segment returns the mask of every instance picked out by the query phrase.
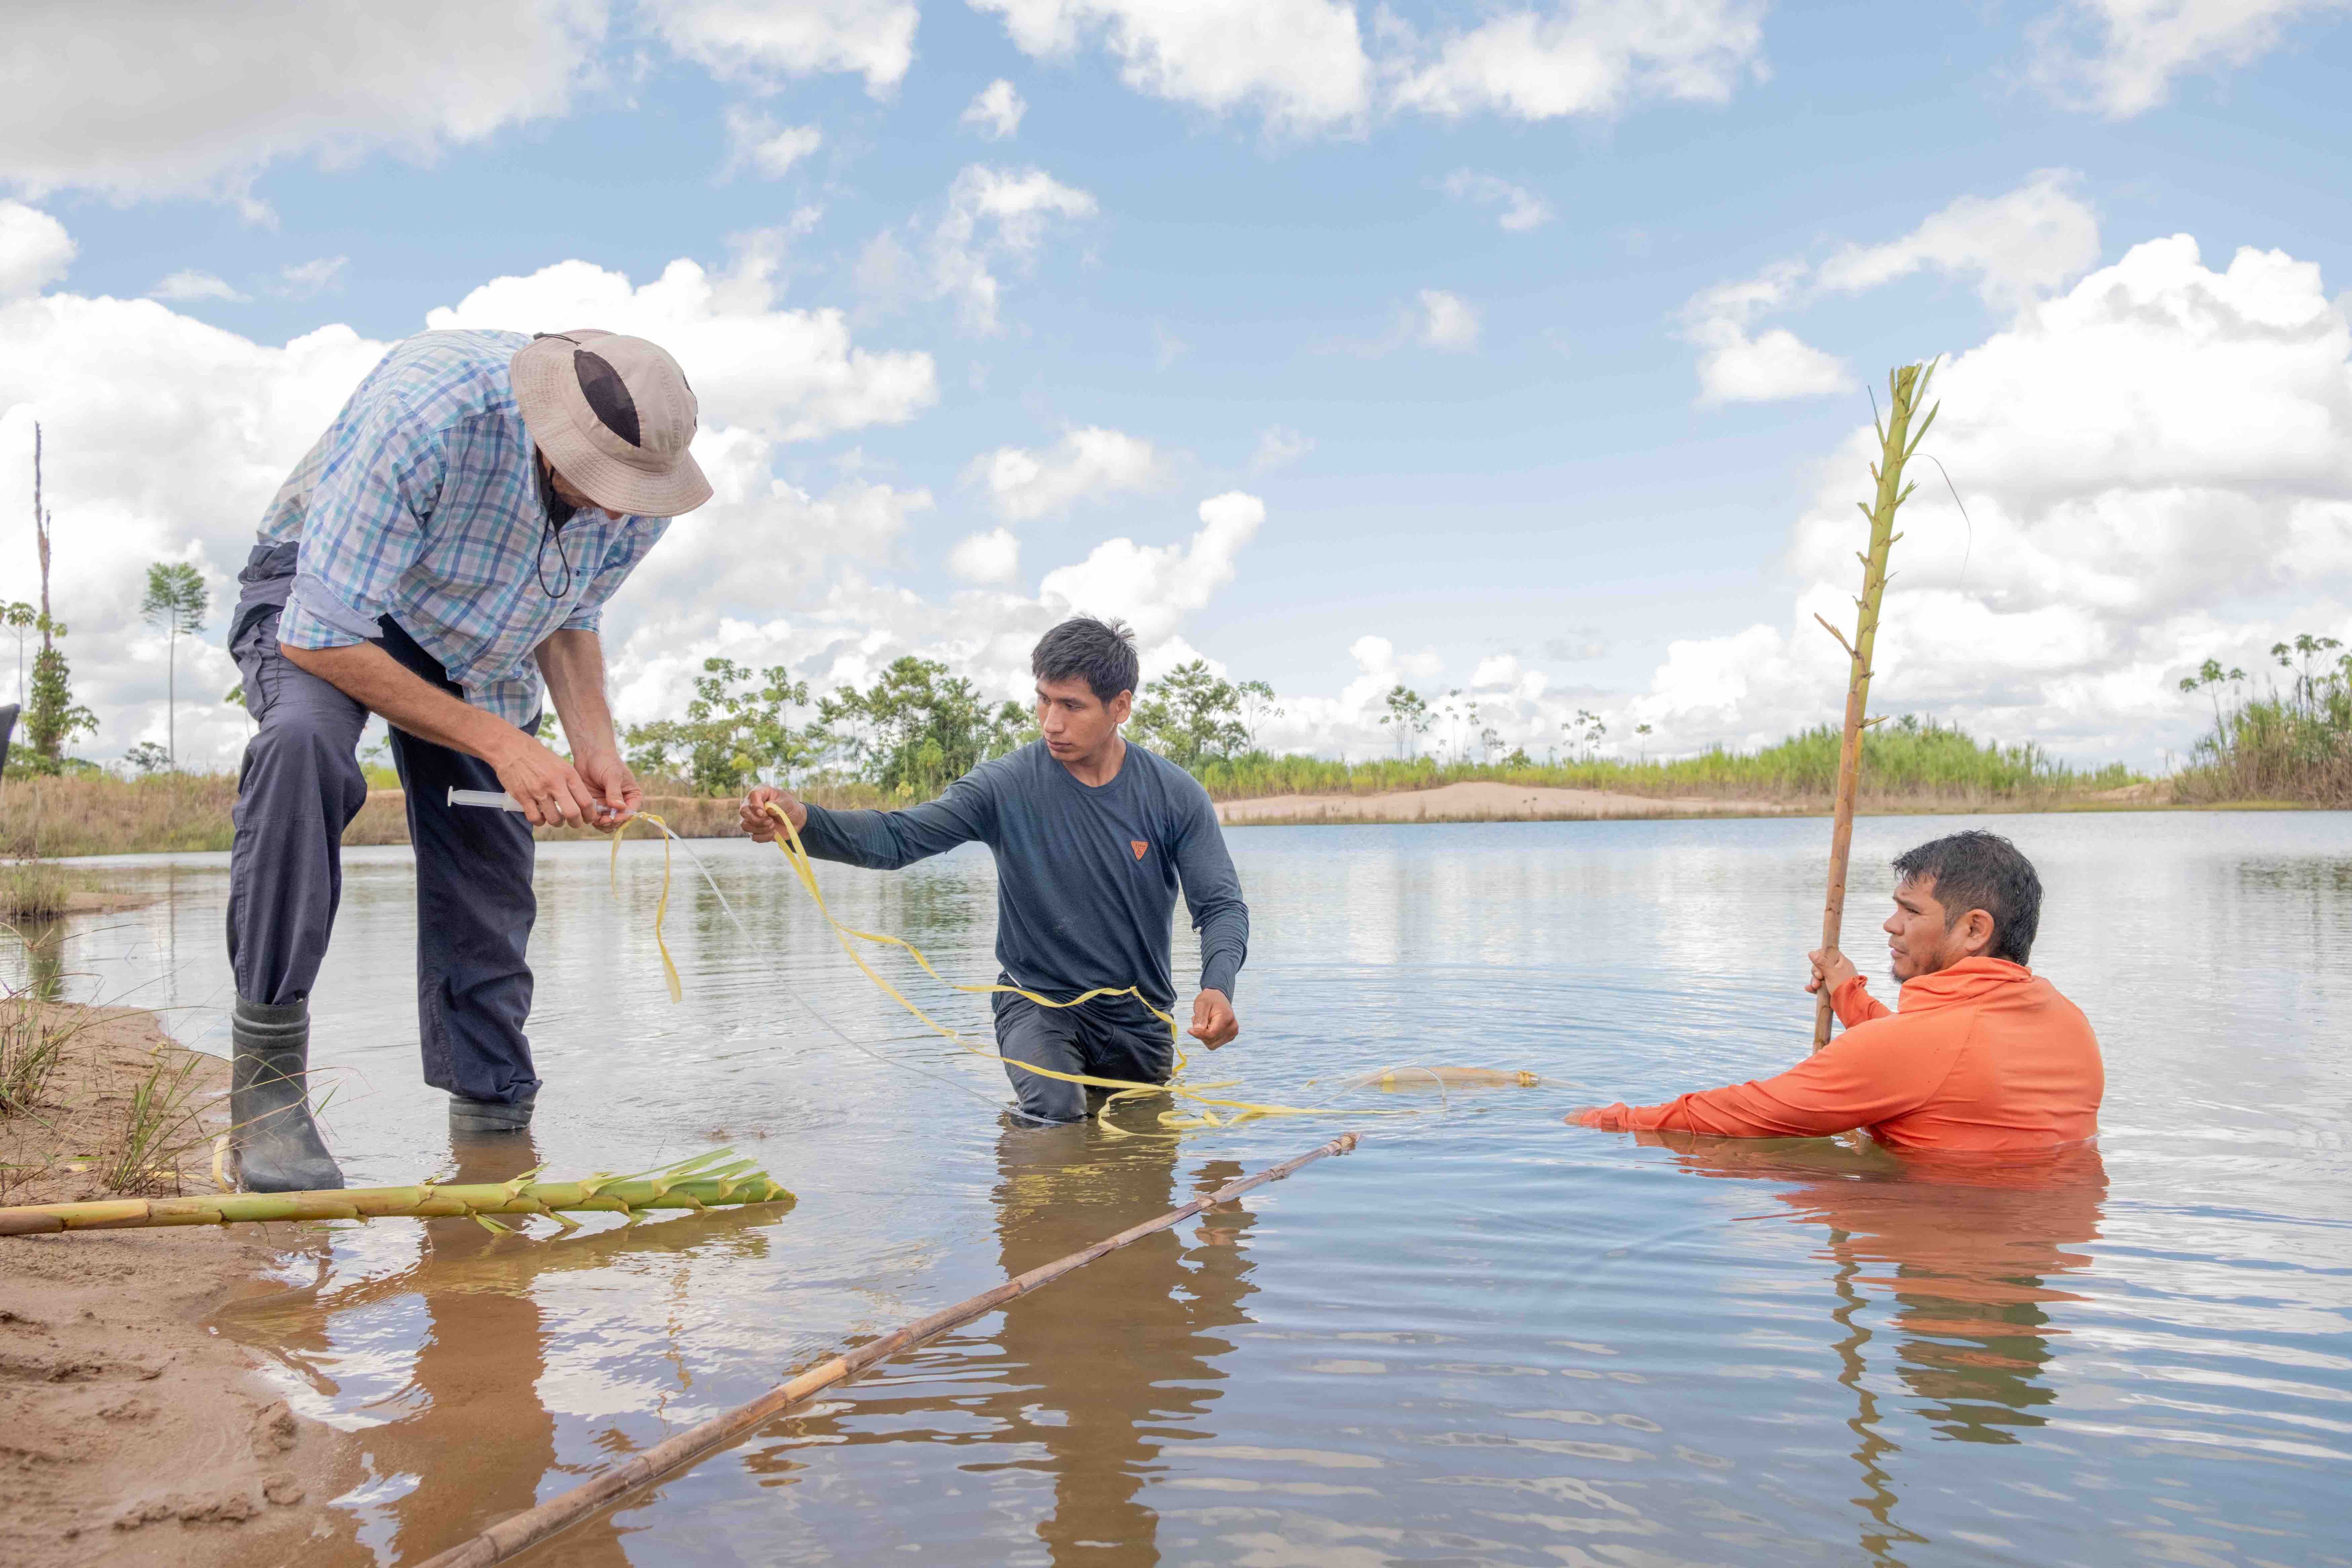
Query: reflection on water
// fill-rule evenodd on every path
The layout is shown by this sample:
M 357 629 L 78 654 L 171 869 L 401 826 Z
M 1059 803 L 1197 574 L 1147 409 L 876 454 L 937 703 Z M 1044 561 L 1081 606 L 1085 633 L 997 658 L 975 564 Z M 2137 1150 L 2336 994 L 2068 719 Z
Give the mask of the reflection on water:
M 1053 1479 L 1054 1506 L 1035 1528 L 1054 1562 L 1156 1563 L 1156 1515 L 1137 1498 L 1166 1443 L 1189 1435 L 1219 1396 L 1216 1358 L 1234 1347 L 1217 1332 L 1245 1321 L 1241 1303 L 1252 1293 L 1244 1244 L 1252 1216 L 1236 1202 L 1207 1215 L 1192 1243 L 1173 1230 L 1152 1235 L 1089 1267 L 1089 1278 L 1066 1290 L 1052 1287 L 1007 1304 L 993 1338 L 1010 1384 L 995 1399 L 1004 1416 L 1028 1419 L 1045 1453 L 1030 1467 Z M 1009 1277 L 1037 1268 L 1239 1178 L 1239 1163 L 1209 1160 L 1197 1170 L 1187 1192 L 1177 1192 L 1176 1140 L 1150 1135 L 1106 1143 L 1092 1128 L 1014 1129 L 1000 1135 L 996 1194 L 1000 1269 Z
M 16 990 L 37 1001 L 58 1001 L 64 994 L 64 948 L 68 921 L 62 918 L 16 916 L 7 926 L 21 967 L 19 974 L 11 976 L 9 984 Z
M 539 1396 L 555 1330 L 541 1305 L 540 1288 L 556 1275 L 721 1247 L 758 1257 L 775 1211 L 740 1206 L 529 1240 L 458 1217 L 421 1222 L 415 1256 L 406 1267 L 338 1286 L 331 1257 L 310 1256 L 310 1276 L 297 1289 L 246 1300 L 224 1316 L 224 1326 L 245 1344 L 299 1375 L 312 1394 L 352 1418 L 369 1475 L 409 1484 L 372 1488 L 362 1535 L 383 1559 L 408 1563 L 443 1549 L 632 1451 L 615 1443 L 585 1464 L 559 1458 L 554 1421 Z M 375 1389 L 345 1388 L 335 1373 L 350 1352 L 336 1327 L 388 1316 L 410 1348 L 404 1377 Z M 452 1138 L 451 1160 L 435 1177 L 443 1184 L 499 1184 L 541 1166 L 536 1142 L 525 1136 Z M 609 1521 L 599 1518 L 565 1537 L 566 1561 L 617 1564 L 628 1561 Z M 363 1381 L 371 1358 L 357 1356 Z
M 1885 1461 L 1900 1449 L 1875 1390 L 1888 1369 L 1911 1395 L 1911 1412 L 1936 1438 L 2013 1445 L 2023 1428 L 2041 1427 L 2056 1391 L 2045 1374 L 2063 1334 L 2051 1308 L 2085 1298 L 2064 1288 L 2062 1277 L 2090 1267 L 2108 1182 L 2097 1147 L 2082 1145 L 2028 1158 L 1898 1157 L 1860 1140 L 1738 1141 L 1644 1132 L 1641 1143 L 1675 1150 L 1678 1167 L 1703 1176 L 1775 1183 L 1769 1196 L 1793 1221 L 1821 1230 L 1822 1260 L 1832 1266 L 1839 1383 L 1853 1394 L 1855 1412 L 1848 1421 L 1862 1491 L 1852 1500 L 1869 1516 L 1859 1543 L 1873 1562 L 1899 1563 L 1898 1548 L 1928 1543 L 1896 1520 L 1898 1493 Z M 1873 1330 L 1864 1309 L 1884 1302 L 1884 1326 Z M 1877 1383 L 1871 1377 L 1873 1355 L 1885 1363 Z
M 1192 1234 L 1163 1230 L 1097 1260 L 1083 1273 L 1009 1302 L 995 1317 L 955 1331 L 869 1377 L 817 1414 L 779 1419 L 743 1461 L 767 1485 L 791 1484 L 809 1468 L 808 1450 L 923 1443 L 971 1451 L 956 1459 L 959 1471 L 985 1484 L 998 1478 L 1035 1482 L 1034 1542 L 1051 1563 L 1149 1564 L 1159 1561 L 1156 1511 L 1139 1498 L 1171 1441 L 1196 1438 L 1226 1376 L 1216 1362 L 1235 1347 L 1222 1332 L 1244 1322 L 1251 1264 L 1244 1246 L 1254 1218 L 1240 1201 L 1207 1212 Z M 1038 1129 L 1008 1121 L 996 1142 L 997 1269 L 1007 1279 L 1051 1262 L 1232 1182 L 1244 1173 L 1238 1162 L 1210 1160 L 1181 1178 L 1178 1141 L 1153 1131 L 1115 1138 L 1090 1125 Z M 937 1520 L 884 1527 L 912 1550 Z M 812 1541 L 791 1560 L 829 1561 L 838 1544 Z
M 825 1563 L 902 1556 L 945 1563 L 2335 1563 L 2352 1467 L 2352 818 L 2301 814 L 2013 820 L 2052 891 L 2037 960 L 2100 1028 L 2111 1086 L 2100 1143 L 2028 1165 L 1926 1164 L 1846 1144 L 1617 1138 L 1561 1128 L 1560 1111 L 1597 1094 L 1637 1100 L 1778 1069 L 1804 1047 L 1801 939 L 1817 911 L 1817 822 L 1248 830 L 1232 837 L 1258 917 L 1239 1045 L 1214 1060 L 1268 1098 L 1427 1112 L 1361 1122 L 1363 1150 L 1108 1258 L 881 1371 L 528 1556 L 534 1564 Z M 756 940 L 749 950 L 707 892 L 681 889 L 669 927 L 688 1000 L 667 1005 L 647 933 L 659 869 L 633 850 L 615 906 L 597 847 L 553 846 L 541 860 L 535 1048 L 548 1080 L 533 1140 L 452 1149 L 416 1077 L 408 869 L 398 852 L 354 852 L 339 940 L 318 998 L 320 1055 L 340 1082 L 326 1119 L 355 1181 L 643 1168 L 728 1142 L 800 1194 L 792 1212 L 724 1211 L 530 1240 L 455 1221 L 334 1229 L 290 1247 L 277 1290 L 228 1314 L 223 1328 L 272 1358 L 298 1405 L 355 1433 L 369 1479 L 344 1500 L 353 1540 L 305 1561 L 413 1562 L 852 1344 L 1134 1224 L 1351 1124 L 1276 1121 L 1184 1137 L 1007 1126 L 969 1095 L 861 1057 L 808 1022 L 785 984 L 856 1038 L 985 1096 L 1004 1094 L 997 1073 L 922 1035 L 842 963 L 772 855 L 702 847 Z M 206 1044 L 223 1002 L 216 860 L 133 868 L 172 897 L 0 958 L 8 983 L 154 1003 L 184 1038 Z M 826 868 L 843 918 L 915 937 L 952 973 L 986 971 L 993 882 L 985 857 L 959 852 L 898 879 Z M 1528 1069 L 1542 1084 L 1406 1096 L 1344 1087 L 1364 1069 L 1411 1061 Z M 1878 818 L 1858 830 L 1855 921 L 1885 898 L 1886 859 L 1948 824 Z
M 1890 1298 L 1898 1373 L 1935 1432 L 1961 1441 L 2011 1443 L 2016 1428 L 2042 1425 L 2033 1411 L 2051 1397 L 2036 1378 L 2053 1354 L 2050 1304 L 2084 1299 L 2048 1282 L 2093 1262 L 2084 1247 L 2096 1239 L 2108 1181 L 2096 1145 L 2076 1145 L 2044 1155 L 1993 1160 L 1894 1155 L 1859 1140 L 1736 1141 L 1643 1133 L 1642 1143 L 1675 1148 L 1677 1166 L 1702 1175 L 1784 1183 L 1770 1196 L 1795 1219 L 1825 1228 L 1825 1257 L 1835 1264 L 1842 1324 L 1874 1290 Z M 1858 1365 L 1868 1333 L 1839 1347 Z M 1843 1375 L 1851 1386 L 1860 1382 L 1851 1364 Z

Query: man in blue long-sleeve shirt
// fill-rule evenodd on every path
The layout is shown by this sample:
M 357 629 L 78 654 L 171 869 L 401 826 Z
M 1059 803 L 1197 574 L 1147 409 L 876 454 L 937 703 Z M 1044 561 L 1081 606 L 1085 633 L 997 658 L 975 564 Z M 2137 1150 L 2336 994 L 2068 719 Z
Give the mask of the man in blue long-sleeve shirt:
M 1125 627 L 1080 616 L 1050 629 L 1032 654 L 1042 740 L 973 769 L 934 802 L 900 812 L 825 810 L 769 786 L 753 790 L 742 804 L 742 827 L 762 843 L 779 832 L 770 804 L 787 812 L 811 857 L 889 870 L 976 839 L 993 850 L 1000 877 L 998 955 L 1004 983 L 1061 1001 L 1099 987 L 1137 987 L 1152 1006 L 1173 1013 L 1171 927 L 1180 881 L 1202 942 L 1202 972 L 1188 1032 L 1213 1051 L 1239 1034 L 1230 997 L 1247 949 L 1248 911 L 1207 792 L 1187 771 L 1121 737 L 1140 672 Z M 1165 1082 L 1174 1065 L 1171 1031 L 1132 996 L 1100 997 L 1076 1007 L 1045 1008 L 1016 995 L 993 996 L 998 1043 L 1024 1112 L 1041 1121 L 1074 1121 L 1086 1114 L 1084 1087 L 1021 1069 L 1015 1063 L 1125 1081 Z

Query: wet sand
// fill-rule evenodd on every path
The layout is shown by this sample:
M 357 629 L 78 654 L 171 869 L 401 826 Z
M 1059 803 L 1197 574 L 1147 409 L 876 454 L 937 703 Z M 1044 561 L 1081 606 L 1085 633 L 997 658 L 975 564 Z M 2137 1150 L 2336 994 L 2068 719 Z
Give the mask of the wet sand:
M 350 1518 L 324 1505 L 359 1479 L 348 1438 L 330 1426 L 297 1417 L 257 1374 L 257 1359 L 208 1327 L 208 1318 L 278 1263 L 282 1227 L 202 1228 L 0 1238 L 0 1526 L 10 1568 L 162 1563 L 204 1565 L 294 1561 L 351 1538 Z M 142 1009 L 51 1009 L 88 1016 L 37 1116 L 10 1118 L 0 1160 L 42 1172 L 7 1192 L 5 1203 L 71 1202 L 108 1196 L 79 1154 L 101 1150 L 132 1090 L 162 1051 L 173 1067 L 190 1056 L 170 1043 Z M 195 1055 L 194 1099 L 215 1100 L 226 1089 L 226 1063 Z M 189 1156 L 185 1191 L 212 1191 L 202 1147 Z
M 1717 816 L 1759 816 L 1792 814 L 1804 808 L 1777 802 L 1696 797 L 1661 798 L 1616 792 L 1543 786 L 1520 786 L 1488 781 L 1470 781 L 1422 790 L 1368 795 L 1299 795 L 1220 803 L 1219 816 L 1225 825 L 1328 823 L 1332 824 L 1465 821 L 1648 818 Z

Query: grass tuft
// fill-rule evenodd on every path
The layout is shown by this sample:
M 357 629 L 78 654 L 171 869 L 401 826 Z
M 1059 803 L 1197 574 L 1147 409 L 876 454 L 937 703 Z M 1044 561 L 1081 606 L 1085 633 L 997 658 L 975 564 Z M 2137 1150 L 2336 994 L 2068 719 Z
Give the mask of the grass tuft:
M 12 917 L 47 919 L 64 913 L 69 906 L 74 886 L 60 869 L 47 861 L 26 859 L 0 863 L 0 919 Z
M 68 1046 L 83 1026 L 79 1016 L 43 1006 L 14 993 L 0 1002 L 0 1118 L 29 1116 L 46 1100 L 52 1079 L 63 1062 Z
M 148 1193 L 168 1184 L 175 1194 L 181 1190 L 180 1161 L 204 1140 L 199 1123 L 202 1107 L 193 1102 L 197 1058 L 181 1051 L 175 1063 L 159 1050 L 142 1079 L 133 1085 L 126 1102 L 111 1121 L 110 1140 L 100 1152 L 96 1174 L 108 1190 L 124 1194 Z

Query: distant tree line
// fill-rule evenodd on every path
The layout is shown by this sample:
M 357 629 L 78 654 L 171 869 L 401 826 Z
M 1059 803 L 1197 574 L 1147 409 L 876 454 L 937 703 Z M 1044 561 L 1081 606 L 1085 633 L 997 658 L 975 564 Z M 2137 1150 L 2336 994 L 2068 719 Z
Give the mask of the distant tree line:
M 907 655 L 894 662 L 864 691 L 850 687 L 819 700 L 804 721 L 794 722 L 794 710 L 811 709 L 808 682 L 793 680 L 782 665 L 754 669 L 719 657 L 706 659 L 683 718 L 630 726 L 625 734 L 630 765 L 643 775 L 677 779 L 698 795 L 731 795 L 760 781 L 801 781 L 818 773 L 871 781 L 896 800 L 928 799 L 982 761 L 1007 752 L 1036 733 L 1029 715 L 1017 702 L 986 703 L 972 684 L 938 662 Z
M 977 763 L 1005 753 L 1039 737 L 1033 710 L 1016 701 L 988 702 L 971 682 L 943 663 L 909 655 L 897 659 L 864 689 L 851 686 L 813 701 L 807 681 L 794 681 L 782 665 L 754 668 L 720 657 L 706 659 L 683 718 L 630 726 L 624 736 L 631 766 L 645 776 L 674 778 L 700 795 L 733 795 L 760 781 L 856 780 L 876 785 L 890 800 L 929 799 Z M 1126 731 L 1133 740 L 1189 768 L 1249 752 L 1260 722 L 1281 712 L 1266 682 L 1228 682 L 1196 658 L 1152 683 L 1136 704 Z

